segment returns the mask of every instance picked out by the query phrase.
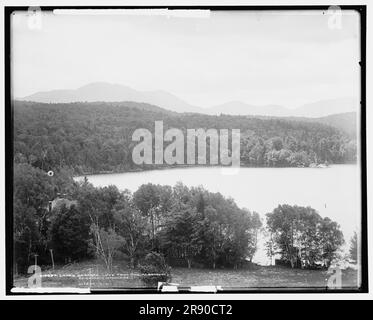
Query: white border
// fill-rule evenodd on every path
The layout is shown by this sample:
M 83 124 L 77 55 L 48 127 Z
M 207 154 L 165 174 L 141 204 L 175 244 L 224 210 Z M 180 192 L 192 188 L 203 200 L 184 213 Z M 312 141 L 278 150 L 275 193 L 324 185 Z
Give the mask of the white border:
M 99 299 L 132 300 L 204 300 L 208 299 L 221 300 L 269 300 L 286 299 L 297 300 L 316 299 L 331 300 L 338 299 L 342 300 L 353 299 L 373 299 L 373 247 L 372 243 L 373 219 L 369 219 L 373 212 L 372 207 L 373 171 L 369 166 L 373 161 L 371 144 L 373 139 L 373 117 L 372 106 L 369 107 L 370 98 L 373 94 L 372 81 L 373 72 L 369 57 L 373 57 L 372 39 L 373 17 L 373 8 L 368 5 L 367 1 L 344 0 L 334 1 L 268 1 L 264 2 L 256 1 L 221 1 L 201 0 L 181 1 L 177 0 L 159 1 L 114 0 L 104 1 L 90 0 L 60 1 L 52 0 L 48 1 L 42 0 L 37 1 L 3 0 L 0 6 L 1 13 L 0 24 L 2 29 L 1 34 L 1 61 L 0 66 L 1 74 L 4 75 L 4 10 L 4 6 L 77 6 L 82 5 L 95 6 L 128 6 L 181 5 L 188 6 L 209 5 L 213 6 L 224 5 L 327 5 L 367 5 L 367 50 L 366 54 L 367 64 L 366 68 L 367 74 L 366 90 L 367 94 L 366 100 L 367 110 L 367 163 L 368 181 L 367 186 L 368 192 L 368 230 L 369 286 L 371 292 L 367 294 L 347 294 L 343 293 L 313 294 L 302 293 L 290 294 L 285 293 L 277 294 L 212 294 L 130 294 L 116 295 L 112 294 L 102 295 L 58 295 L 36 296 L 5 296 L 5 289 L 5 178 L 4 109 L 4 76 L 0 80 L 1 89 L 0 97 L 1 101 L 0 122 L 0 218 L 0 269 L 0 299 L 11 300 L 52 300 L 56 299 L 65 300 L 71 299 L 82 300 L 88 299 L 95 300 Z

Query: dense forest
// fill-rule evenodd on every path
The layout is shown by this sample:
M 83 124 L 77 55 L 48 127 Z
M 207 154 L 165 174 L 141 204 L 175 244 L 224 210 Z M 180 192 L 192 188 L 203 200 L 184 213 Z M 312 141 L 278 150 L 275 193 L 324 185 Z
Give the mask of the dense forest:
M 51 265 L 51 249 L 57 262 L 63 263 L 95 257 L 102 259 L 110 271 L 114 258 L 124 256 L 130 267 L 136 268 L 146 261 L 146 257 L 164 259 L 165 263 L 173 266 L 219 268 L 239 268 L 252 259 L 257 249 L 258 234 L 263 231 L 264 222 L 257 213 L 237 206 L 234 200 L 201 188 L 189 188 L 180 183 L 175 186 L 143 185 L 135 192 L 120 191 L 114 186 L 96 188 L 86 181 L 78 183 L 73 180 L 73 175 L 113 171 L 118 172 L 155 168 L 150 165 L 139 167 L 132 162 L 132 150 L 136 143 L 132 141 L 132 133 L 139 128 L 146 128 L 153 133 L 155 121 L 163 120 L 164 130 L 169 128 L 190 129 L 241 129 L 241 166 L 293 166 L 304 167 L 320 163 L 343 163 L 356 161 L 356 142 L 351 135 L 323 123 L 274 118 L 264 119 L 245 116 L 178 114 L 151 105 L 131 102 L 50 104 L 15 101 L 13 105 L 14 135 L 14 190 L 13 194 L 15 263 L 16 272 L 25 272 L 36 254 L 40 265 Z M 271 240 L 267 244 L 267 256 L 277 255 L 285 263 L 293 267 L 313 267 L 322 260 L 327 267 L 344 241 L 339 225 L 327 218 L 322 218 L 311 208 L 282 205 L 267 214 L 266 228 Z M 51 208 L 49 204 L 57 199 L 63 199 L 62 204 Z M 46 174 L 51 169 L 55 174 Z
M 152 169 L 156 165 L 144 165 L 140 167 L 132 162 L 132 151 L 137 142 L 132 142 L 132 133 L 139 128 L 144 128 L 154 133 L 154 121 L 163 120 L 164 130 L 171 128 L 179 128 L 184 132 L 188 129 L 241 129 L 241 166 L 302 167 L 323 163 L 348 163 L 356 161 L 356 141 L 354 137 L 334 127 L 322 123 L 275 118 L 266 119 L 247 116 L 231 116 L 227 115 L 213 116 L 194 113 L 182 114 L 171 112 L 149 104 L 129 102 L 111 103 L 98 102 L 94 103 L 46 104 L 41 103 L 13 101 L 14 136 L 14 163 L 27 163 L 44 171 L 51 170 L 56 171 L 64 167 L 72 168 L 74 175 L 105 172 L 121 172 L 145 169 Z
M 33 167 L 28 164 L 16 164 L 14 176 L 14 222 L 15 264 L 18 272 L 24 272 L 26 267 L 31 264 L 36 253 L 40 265 L 51 265 L 50 248 L 54 251 L 55 262 L 65 263 L 72 261 L 79 261 L 94 257 L 102 259 L 110 270 L 113 258 L 123 254 L 131 267 L 136 267 L 147 253 L 156 252 L 165 256 L 171 265 L 215 267 L 238 267 L 247 258 L 251 259 L 256 252 L 257 236 L 262 224 L 258 214 L 238 207 L 232 199 L 226 198 L 218 193 L 211 193 L 201 187 L 189 188 L 179 182 L 175 187 L 150 184 L 143 185 L 132 195 L 128 190 L 120 191 L 114 186 L 96 188 L 86 181 L 76 183 L 66 169 L 51 177 L 45 174 L 41 169 Z M 63 194 L 63 199 L 72 199 L 67 202 L 62 200 L 51 209 L 48 205 L 50 201 Z
M 25 164 L 15 164 L 14 177 L 14 266 L 17 273 L 27 272 L 27 267 L 34 263 L 35 254 L 40 266 L 51 266 L 51 250 L 56 263 L 64 264 L 93 258 L 102 259 L 108 270 L 112 270 L 114 259 L 121 259 L 127 263 L 130 268 L 143 268 L 147 257 L 157 257 L 164 260 L 166 265 L 186 267 L 211 268 L 237 268 L 244 267 L 250 263 L 257 249 L 258 235 L 264 231 L 264 223 L 258 213 L 237 206 L 233 199 L 225 197 L 219 193 L 213 193 L 201 187 L 188 187 L 180 183 L 173 186 L 162 186 L 149 183 L 142 185 L 133 193 L 126 190 L 120 191 L 114 186 L 96 188 L 85 180 L 78 183 L 73 180 L 69 171 L 64 169 L 49 177 L 43 170 Z M 313 208 L 282 205 L 267 214 L 266 227 L 268 235 L 267 252 L 269 257 L 275 256 L 280 257 L 281 261 L 293 268 L 303 268 L 328 267 L 335 257 L 344 240 L 338 224 L 328 218 L 321 218 Z M 48 204 L 57 198 L 59 199 L 51 209 Z M 159 271 L 150 268 L 152 273 Z

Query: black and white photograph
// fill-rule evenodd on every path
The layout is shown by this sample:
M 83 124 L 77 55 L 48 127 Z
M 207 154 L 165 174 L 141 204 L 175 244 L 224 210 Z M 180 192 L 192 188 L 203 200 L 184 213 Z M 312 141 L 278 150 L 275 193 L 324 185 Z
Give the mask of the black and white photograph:
M 87 293 L 103 290 L 126 292 L 178 293 L 271 292 L 360 292 L 366 289 L 367 240 L 366 236 L 365 107 L 365 58 L 364 7 L 326 6 L 311 8 L 251 7 L 67 8 L 9 8 L 9 66 L 8 143 L 7 231 L 10 293 L 76 292 Z

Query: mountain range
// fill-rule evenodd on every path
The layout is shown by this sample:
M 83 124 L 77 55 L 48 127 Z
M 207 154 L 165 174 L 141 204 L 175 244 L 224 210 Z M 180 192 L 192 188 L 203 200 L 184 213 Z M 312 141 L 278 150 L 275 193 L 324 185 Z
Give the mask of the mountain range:
M 192 105 L 172 94 L 162 90 L 150 91 L 139 91 L 123 85 L 103 82 L 95 82 L 76 89 L 44 91 L 35 93 L 31 95 L 21 98 L 16 98 L 19 100 L 49 103 L 90 102 L 100 101 L 109 102 L 130 101 L 147 103 L 161 107 L 171 111 L 183 113 L 200 113 L 214 115 L 224 114 L 235 115 L 250 115 L 265 116 L 288 117 L 302 117 L 317 118 L 339 113 L 343 113 L 357 111 L 357 100 L 353 98 L 340 98 L 327 100 L 323 100 L 303 105 L 293 109 L 278 105 L 266 105 L 258 106 L 239 101 L 233 101 L 210 107 L 204 108 Z

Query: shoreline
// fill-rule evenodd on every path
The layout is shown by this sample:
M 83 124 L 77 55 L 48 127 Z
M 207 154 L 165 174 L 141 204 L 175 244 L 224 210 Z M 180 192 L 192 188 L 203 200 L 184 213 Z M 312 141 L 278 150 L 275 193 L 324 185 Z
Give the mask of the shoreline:
M 91 176 L 107 175 L 114 174 L 137 173 L 151 171 L 158 171 L 180 169 L 188 169 L 209 168 L 232 169 L 250 168 L 255 169 L 327 169 L 334 166 L 343 165 L 358 165 L 357 161 L 356 163 L 342 163 L 332 164 L 325 166 L 303 166 L 305 167 L 297 166 L 248 166 L 242 165 L 238 167 L 215 165 L 183 165 L 163 166 L 151 168 L 139 168 L 122 171 L 121 170 L 117 171 L 116 170 L 112 171 L 103 171 L 73 175 L 73 179 Z

